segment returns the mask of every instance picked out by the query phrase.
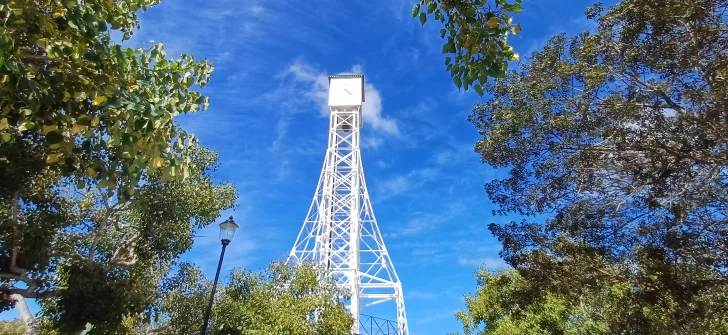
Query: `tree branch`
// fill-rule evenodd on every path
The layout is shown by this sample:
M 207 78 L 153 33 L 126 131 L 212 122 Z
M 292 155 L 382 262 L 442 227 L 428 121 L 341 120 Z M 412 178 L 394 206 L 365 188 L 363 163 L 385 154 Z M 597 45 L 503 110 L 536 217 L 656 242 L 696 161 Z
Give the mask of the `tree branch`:
M 700 73 L 707 84 L 711 91 L 713 91 L 713 81 L 704 65 L 702 63 L 702 58 L 700 44 L 700 38 L 696 34 L 695 30 L 691 24 L 687 22 L 683 19 L 679 20 L 679 21 L 684 27 L 690 37 L 692 44 L 691 48 L 694 52 L 695 69 Z
M 28 287 L 25 289 L 11 289 L 11 291 L 21 295 L 25 297 L 30 297 L 35 290 L 38 286 L 37 281 L 30 278 L 25 273 L 21 274 L 5 273 L 0 273 L 0 278 L 5 278 L 13 280 L 20 281 L 24 282 Z
M 13 200 L 11 212 L 11 222 L 13 229 L 13 245 L 11 253 L 11 260 L 9 270 L 19 275 L 24 275 L 26 272 L 26 270 L 17 266 L 17 259 L 19 252 L 19 247 L 20 243 L 19 238 L 19 196 L 19 190 L 16 190 L 13 194 Z
M 644 87 L 655 93 L 663 99 L 667 105 L 677 111 L 682 112 L 684 108 L 672 100 L 667 93 L 642 80 L 637 74 L 626 71 L 625 72 L 629 77 L 629 78 L 633 80 Z
M 10 298 L 16 302 L 16 306 L 23 321 L 26 327 L 25 335 L 39 335 L 41 334 L 39 325 L 33 316 L 29 309 L 24 296 L 15 293 L 10 295 Z
M 21 60 L 26 61 L 39 63 L 42 62 L 58 63 L 67 69 L 75 76 L 83 81 L 88 81 L 88 79 L 78 73 L 72 64 L 65 60 L 41 55 L 29 54 L 20 54 L 19 56 Z M 93 81 L 89 81 L 95 88 L 99 90 L 104 90 L 93 82 Z M 90 72 L 94 72 L 92 70 L 87 68 L 81 67 L 83 69 Z
M 109 263 L 113 265 L 126 266 L 130 266 L 135 265 L 138 259 L 134 251 L 135 248 L 136 238 L 132 238 L 129 242 L 123 243 L 120 247 L 115 250 L 109 262 Z M 125 261 L 120 259 L 125 256 L 130 255 L 131 259 Z

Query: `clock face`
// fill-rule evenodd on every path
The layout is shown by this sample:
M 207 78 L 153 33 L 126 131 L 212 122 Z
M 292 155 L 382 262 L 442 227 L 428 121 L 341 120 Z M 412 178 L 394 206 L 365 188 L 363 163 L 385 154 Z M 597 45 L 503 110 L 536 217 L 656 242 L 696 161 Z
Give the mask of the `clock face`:
M 329 103 L 330 106 L 352 106 L 361 105 L 363 101 L 362 95 L 363 91 L 360 78 L 335 78 L 330 82 Z

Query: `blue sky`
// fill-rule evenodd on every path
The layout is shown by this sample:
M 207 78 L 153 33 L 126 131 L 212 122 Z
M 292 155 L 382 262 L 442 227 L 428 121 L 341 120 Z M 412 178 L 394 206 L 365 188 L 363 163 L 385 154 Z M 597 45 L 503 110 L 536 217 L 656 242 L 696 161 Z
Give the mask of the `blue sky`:
M 272 260 L 284 258 L 292 246 L 312 200 L 324 156 L 328 124 L 325 111 L 326 75 L 349 71 L 365 74 L 367 99 L 362 134 L 364 168 L 374 211 L 403 286 L 411 334 L 440 334 L 461 329 L 453 314 L 463 306 L 462 294 L 475 290 L 474 270 L 481 264 L 493 269 L 505 266 L 498 256 L 500 245 L 487 230 L 487 224 L 511 219 L 491 216 L 492 206 L 482 186 L 500 173 L 481 163 L 472 146 L 479 139 L 476 129 L 465 120 L 473 105 L 482 100 L 473 91 L 458 92 L 444 68 L 438 24 L 430 22 L 423 27 L 410 15 L 414 0 L 356 1 L 313 0 L 303 1 L 166 0 L 141 16 L 141 29 L 128 44 L 150 46 L 153 40 L 163 42 L 169 57 L 185 51 L 215 63 L 211 82 L 203 91 L 212 98 L 209 111 L 180 118 L 184 128 L 196 134 L 202 144 L 220 152 L 221 166 L 215 178 L 235 183 L 240 195 L 237 210 L 223 215 L 233 215 L 242 226 L 226 255 L 224 268 L 243 267 L 260 270 Z M 524 0 L 524 12 L 514 20 L 522 24 L 522 34 L 510 38 L 522 59 L 545 44 L 547 37 L 564 31 L 574 33 L 593 27 L 582 14 L 591 1 Z M 200 232 L 193 249 L 182 257 L 201 265 L 209 276 L 213 276 L 219 252 L 216 224 Z M 2 319 L 15 318 L 16 311 L 2 313 Z

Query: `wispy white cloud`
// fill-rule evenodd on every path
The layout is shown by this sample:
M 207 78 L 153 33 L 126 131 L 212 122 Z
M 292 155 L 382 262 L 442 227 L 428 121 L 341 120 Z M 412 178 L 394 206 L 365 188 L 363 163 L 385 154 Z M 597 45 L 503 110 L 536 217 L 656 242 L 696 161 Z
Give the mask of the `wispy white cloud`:
M 483 234 L 472 232 L 462 238 L 458 238 L 451 236 L 447 239 L 419 239 L 415 241 L 407 240 L 399 243 L 399 246 L 407 250 L 410 256 L 406 258 L 409 265 L 423 267 L 430 267 L 440 264 L 456 264 L 469 267 L 479 267 L 484 265 L 489 269 L 493 270 L 509 266 L 500 258 L 499 253 L 501 249 L 501 245 L 496 239 L 484 237 L 479 239 L 469 235 L 479 236 Z M 462 229 L 466 230 L 468 225 L 463 225 Z
M 423 168 L 409 171 L 407 174 L 395 176 L 384 180 L 378 183 L 381 195 L 385 198 L 380 197 L 380 201 L 387 197 L 398 195 L 411 190 L 419 188 L 437 176 L 438 170 L 433 168 Z
M 445 209 L 434 212 L 416 212 L 413 217 L 403 225 L 399 227 L 393 232 L 386 236 L 394 238 L 408 237 L 426 233 L 441 227 L 441 225 L 457 217 L 468 209 L 464 203 L 458 202 L 448 203 Z
M 272 144 L 273 149 L 277 149 L 281 147 L 283 143 L 285 137 L 288 131 L 288 128 L 290 124 L 290 115 L 281 112 L 280 118 L 276 124 L 276 133 L 277 135 L 275 139 Z
M 433 155 L 433 160 L 436 165 L 441 166 L 449 166 L 458 165 L 469 160 L 477 160 L 478 155 L 474 152 L 473 145 L 469 143 L 464 144 L 458 143 L 444 149 L 438 150 Z
M 409 187 L 410 182 L 406 176 L 401 175 L 390 179 L 384 181 L 384 182 L 380 183 L 380 187 L 383 194 L 397 195 L 407 190 Z
M 371 135 L 363 138 L 362 145 L 363 148 L 367 148 L 376 149 L 380 147 L 384 142 L 384 138 L 376 136 L 371 136 Z
M 434 322 L 440 322 L 445 319 L 453 318 L 459 309 L 434 309 L 430 308 L 425 310 L 422 318 L 415 318 L 414 325 L 424 326 L 425 325 L 430 325 Z
M 434 152 L 430 158 L 430 166 L 411 170 L 407 173 L 391 176 L 382 180 L 377 180 L 378 190 L 378 196 L 375 202 L 383 201 L 395 196 L 415 191 L 435 181 L 445 179 L 451 180 L 457 179 L 449 185 L 450 189 L 455 184 L 472 181 L 472 168 L 468 170 L 462 168 L 463 163 L 467 163 L 471 157 L 474 162 L 477 158 L 477 155 L 473 153 L 472 144 L 454 143 L 443 148 L 434 150 Z M 449 169 L 461 169 L 457 174 L 444 173 Z
M 424 300 L 431 300 L 437 297 L 439 295 L 435 292 L 430 291 L 414 290 L 409 290 L 404 292 L 405 298 L 409 300 L 409 299 Z

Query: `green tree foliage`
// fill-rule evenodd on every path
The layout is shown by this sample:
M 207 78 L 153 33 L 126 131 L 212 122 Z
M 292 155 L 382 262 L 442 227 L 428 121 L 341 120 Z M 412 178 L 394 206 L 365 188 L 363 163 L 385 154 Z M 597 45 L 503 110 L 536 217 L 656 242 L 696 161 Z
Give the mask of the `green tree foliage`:
M 155 333 L 162 334 L 195 334 L 199 331 L 203 321 L 205 308 L 207 308 L 212 287 L 212 282 L 206 279 L 200 269 L 191 263 L 182 263 L 175 274 L 162 282 L 158 290 L 161 294 L 157 301 L 157 313 L 154 324 Z
M 0 309 L 11 308 L 16 300 L 12 296 L 40 299 L 44 324 L 61 333 L 76 333 L 92 323 L 91 333 L 119 333 L 125 316 L 144 312 L 153 301 L 154 287 L 181 253 L 191 247 L 193 229 L 210 224 L 221 210 L 232 207 L 236 196 L 232 186 L 211 183 L 210 174 L 216 166 L 217 155 L 199 147 L 193 134 L 188 134 L 172 119 L 177 115 L 206 109 L 210 100 L 195 90 L 205 86 L 213 69 L 210 63 L 184 53 L 178 60 L 167 57 L 161 43 L 146 49 L 126 49 L 112 40 L 112 31 L 127 40 L 139 26 L 138 13 L 158 4 L 160 0 L 49 0 L 31 1 L 9 0 L 0 2 L 0 222 Z
M 241 270 L 232 270 L 228 283 L 219 285 L 208 330 L 210 334 L 230 335 L 241 334 L 281 334 L 304 335 L 325 334 L 330 335 L 349 334 L 353 320 L 340 300 L 342 296 L 335 285 L 318 281 L 319 273 L 314 267 L 306 266 L 291 268 L 280 262 L 272 262 L 264 272 L 252 272 Z M 151 328 L 155 334 L 166 334 L 173 335 L 196 334 L 202 325 L 204 310 L 211 291 L 211 282 L 205 279 L 198 268 L 188 264 L 183 264 L 175 276 L 170 277 L 162 286 L 159 303 L 157 321 Z M 313 319 L 314 314 L 319 316 Z
M 138 26 L 137 12 L 157 4 L 160 0 L 94 0 L 86 1 L 64 0 L 21 1 L 13 0 L 0 3 L 0 146 L 28 149 L 33 155 L 9 156 L 6 150 L 0 154 L 0 162 L 6 165 L 3 177 L 16 181 L 2 186 L 16 189 L 33 178 L 33 172 L 47 164 L 64 175 L 84 176 L 111 192 L 117 192 L 120 197 L 130 196 L 145 172 L 160 169 L 170 177 L 187 174 L 189 162 L 189 147 L 195 145 L 195 138 L 180 128 L 172 118 L 181 113 L 198 111 L 207 107 L 208 99 L 192 89 L 196 84 L 202 87 L 209 81 L 212 65 L 205 61 L 198 62 L 191 55 L 183 54 L 180 59 L 167 59 L 161 43 L 147 49 L 130 49 L 114 43 L 111 36 L 113 31 L 120 32 L 126 40 Z
M 598 22 L 598 31 L 569 38 L 562 35 L 551 38 L 544 49 L 533 54 L 531 63 L 484 88 L 494 98 L 474 108 L 470 119 L 484 137 L 475 147 L 489 165 L 510 169 L 508 176 L 485 185 L 490 198 L 500 206 L 493 214 L 514 213 L 547 218 L 545 225 L 527 221 L 489 226 L 502 243 L 504 259 L 543 292 L 563 296 L 572 309 L 583 296 L 617 284 L 631 288 L 621 306 L 621 317 L 608 325 L 612 333 L 725 334 L 728 330 L 728 253 L 725 242 L 728 237 L 728 138 L 727 115 L 728 89 L 728 27 L 724 17 L 728 2 L 712 0 L 626 0 L 605 11 L 597 4 L 586 12 Z
M 110 198 L 104 190 L 90 185 L 80 189 L 53 175 L 50 168 L 43 170 L 50 175 L 23 188 L 16 198 L 4 192 L 0 194 L 0 211 L 3 217 L 13 217 L 0 223 L 0 277 L 3 290 L 40 300 L 43 315 L 48 326 L 62 334 L 73 333 L 85 328 L 88 322 L 94 327 L 89 334 L 120 333 L 125 316 L 148 312 L 154 301 L 156 283 L 163 279 L 180 254 L 191 248 L 194 229 L 204 227 L 214 222 L 221 210 L 233 207 L 237 194 L 230 184 L 214 184 L 211 179 L 217 160 L 217 153 L 198 147 L 191 157 L 189 176 L 186 180 L 164 181 L 162 170 L 146 175 L 134 196 L 124 200 Z M 6 307 L 12 305 L 12 301 L 3 301 Z
M 420 0 L 413 8 L 413 16 L 419 19 L 420 23 L 424 25 L 430 15 L 445 26 L 440 31 L 440 37 L 445 40 L 441 51 L 446 56 L 445 65 L 453 79 L 454 84 L 459 88 L 464 87 L 465 91 L 471 86 L 479 95 L 483 95 L 483 86 L 489 77 L 501 78 L 505 76 L 508 66 L 508 61 L 519 61 L 519 56 L 508 43 L 508 34 L 520 34 L 521 28 L 519 24 L 514 24 L 512 15 L 522 12 L 521 0 L 496 0 L 492 2 L 487 0 Z
M 463 324 L 463 330 L 466 335 L 480 334 L 497 335 L 519 334 L 524 335 L 557 334 L 589 334 L 594 335 L 609 334 L 609 321 L 619 322 L 611 319 L 619 316 L 619 304 L 628 288 L 616 286 L 582 296 L 578 305 L 571 306 L 564 296 L 552 293 L 547 293 L 541 296 L 532 296 L 537 290 L 536 284 L 520 276 L 516 270 L 506 270 L 498 272 L 491 272 L 485 269 L 479 269 L 476 273 L 478 286 L 475 295 L 465 295 L 466 309 L 457 312 L 457 317 Z
M 20 320 L 14 320 L 9 322 L 5 321 L 0 321 L 0 334 L 7 335 L 25 335 L 25 328 L 24 323 Z

